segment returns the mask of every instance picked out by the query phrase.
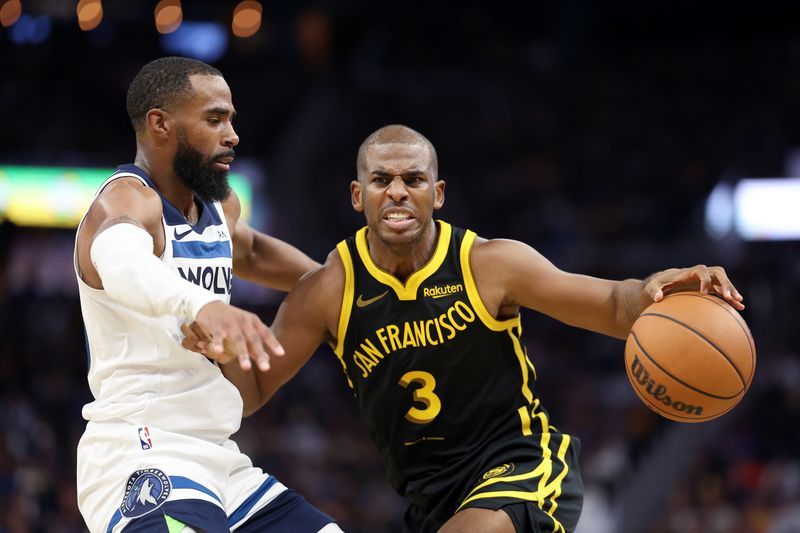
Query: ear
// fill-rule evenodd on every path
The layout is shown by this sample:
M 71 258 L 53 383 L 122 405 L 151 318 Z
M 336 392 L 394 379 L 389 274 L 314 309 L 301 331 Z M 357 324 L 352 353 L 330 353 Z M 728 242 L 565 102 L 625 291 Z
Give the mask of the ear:
M 357 212 L 363 212 L 362 191 L 362 183 L 358 180 L 353 180 L 350 185 L 351 197 L 351 201 L 353 208 Z
M 434 185 L 434 205 L 433 203 L 434 210 L 438 210 L 442 208 L 445 198 L 445 188 L 446 184 L 444 180 L 437 180 Z
M 168 138 L 172 123 L 169 113 L 159 108 L 154 108 L 149 110 L 145 118 L 146 128 L 149 132 L 159 138 Z

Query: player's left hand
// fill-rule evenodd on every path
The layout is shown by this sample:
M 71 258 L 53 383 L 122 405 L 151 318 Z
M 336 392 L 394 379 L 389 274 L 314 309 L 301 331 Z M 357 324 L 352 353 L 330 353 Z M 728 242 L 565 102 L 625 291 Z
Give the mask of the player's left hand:
M 724 269 L 718 265 L 709 267 L 703 264 L 688 268 L 672 268 L 654 274 L 647 279 L 643 290 L 656 302 L 661 301 L 666 295 L 677 292 L 693 290 L 706 294 L 712 292 L 722 297 L 733 307 L 738 310 L 744 310 L 743 297 L 730 281 Z
M 212 337 L 205 332 L 195 321 L 190 323 L 183 323 L 180 328 L 184 336 L 181 342 L 182 346 L 186 349 L 203 355 L 215 361 L 236 360 L 236 354 L 230 350 L 230 346 L 225 343 L 213 343 Z
M 183 323 L 180 327 L 184 337 L 181 343 L 185 349 L 208 356 L 207 352 L 209 348 L 212 339 L 199 326 L 195 321 L 190 323 Z

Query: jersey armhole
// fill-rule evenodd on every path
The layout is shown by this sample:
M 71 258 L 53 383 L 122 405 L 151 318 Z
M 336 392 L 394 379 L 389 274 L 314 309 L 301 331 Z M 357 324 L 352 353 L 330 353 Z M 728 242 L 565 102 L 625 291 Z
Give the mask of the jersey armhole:
M 336 345 L 334 351 L 342 366 L 348 381 L 349 386 L 353 389 L 353 384 L 349 376 L 344 358 L 344 348 L 347 330 L 350 319 L 354 297 L 354 273 L 352 257 L 346 241 L 342 241 L 336 245 L 344 268 L 345 276 L 345 280 L 337 330 L 337 336 Z
M 491 330 L 496 331 L 505 331 L 520 326 L 520 315 L 504 320 L 498 320 L 489 313 L 484 304 L 477 289 L 472 272 L 470 264 L 470 255 L 473 244 L 477 235 L 472 230 L 466 230 L 461 244 L 460 253 L 460 261 L 462 273 L 465 284 L 467 295 L 472 306 L 485 326 Z

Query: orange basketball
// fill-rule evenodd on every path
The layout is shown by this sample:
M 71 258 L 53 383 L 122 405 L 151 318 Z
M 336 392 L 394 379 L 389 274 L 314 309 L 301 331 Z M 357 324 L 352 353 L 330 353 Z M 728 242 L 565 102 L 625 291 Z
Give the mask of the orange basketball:
M 755 345 L 748 327 L 737 311 L 719 297 L 694 292 L 682 292 L 668 296 L 646 308 L 635 322 L 627 339 L 625 350 L 625 364 L 628 377 L 637 395 L 649 407 L 664 417 L 681 422 L 701 422 L 721 416 L 738 404 L 750 386 L 754 373 L 756 361 Z

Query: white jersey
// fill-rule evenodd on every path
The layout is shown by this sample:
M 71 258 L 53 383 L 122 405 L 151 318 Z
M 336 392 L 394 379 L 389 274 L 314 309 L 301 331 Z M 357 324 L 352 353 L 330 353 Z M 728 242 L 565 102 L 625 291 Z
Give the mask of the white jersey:
M 172 316 L 154 318 L 138 313 L 110 299 L 105 292 L 88 286 L 78 274 L 79 291 L 89 354 L 88 382 L 95 400 L 83 407 L 83 418 L 95 422 L 125 422 L 135 425 L 150 426 L 215 442 L 222 442 L 239 429 L 242 416 L 242 402 L 239 392 L 222 374 L 218 366 L 206 357 L 182 348 L 180 326 L 182 320 Z M 232 282 L 232 241 L 220 202 L 204 202 L 198 223 L 190 225 L 180 211 L 161 195 L 163 207 L 162 221 L 166 244 L 161 260 L 186 281 L 176 278 L 176 282 L 191 282 L 213 292 L 221 301 L 229 302 Z M 99 190 L 113 180 L 122 177 L 133 177 L 158 191 L 147 173 L 135 165 L 121 165 Z

